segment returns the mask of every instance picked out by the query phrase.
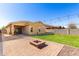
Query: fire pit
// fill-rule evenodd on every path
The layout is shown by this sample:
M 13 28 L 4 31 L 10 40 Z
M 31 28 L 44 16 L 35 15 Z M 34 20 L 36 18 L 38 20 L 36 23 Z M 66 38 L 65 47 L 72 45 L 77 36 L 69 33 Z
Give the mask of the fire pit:
M 42 41 L 37 40 L 33 41 L 36 43 L 40 43 Z
M 30 44 L 40 49 L 44 48 L 45 47 L 49 45 L 45 44 L 47 43 L 39 40 L 33 40 L 35 41 L 31 41 Z

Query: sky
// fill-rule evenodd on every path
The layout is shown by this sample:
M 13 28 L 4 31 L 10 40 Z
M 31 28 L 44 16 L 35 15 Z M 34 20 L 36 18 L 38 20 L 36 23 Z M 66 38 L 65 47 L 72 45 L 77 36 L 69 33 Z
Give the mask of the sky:
M 2 4 L 1 2 L 0 7 L 0 27 L 6 26 L 8 23 L 15 21 L 33 21 L 31 22 L 41 21 L 46 24 L 52 25 L 56 25 L 56 26 L 60 25 L 61 26 L 65 26 L 70 22 L 72 22 L 79 23 L 79 4 L 75 3 L 16 3 L 18 4 L 14 3 L 15 4 L 8 3 Z

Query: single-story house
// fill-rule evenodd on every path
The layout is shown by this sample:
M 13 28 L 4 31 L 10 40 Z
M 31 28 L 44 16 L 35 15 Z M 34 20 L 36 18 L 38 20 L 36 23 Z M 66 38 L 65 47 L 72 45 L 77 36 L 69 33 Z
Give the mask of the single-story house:
M 17 22 L 12 22 L 5 27 L 4 27 L 3 31 L 4 30 L 3 32 L 7 34 L 13 35 L 20 34 L 34 35 L 42 34 L 46 33 L 46 28 L 42 22 L 35 22 L 21 21 L 15 21 Z

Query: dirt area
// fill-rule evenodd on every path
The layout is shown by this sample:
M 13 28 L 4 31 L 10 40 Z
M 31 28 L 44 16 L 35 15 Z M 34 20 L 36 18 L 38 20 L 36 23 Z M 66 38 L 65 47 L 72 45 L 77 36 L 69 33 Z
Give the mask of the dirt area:
M 9 37 L 7 37 L 4 39 L 3 46 L 3 55 L 8 56 L 56 56 L 60 51 L 63 47 L 64 45 L 56 43 L 54 43 L 46 41 L 44 42 L 47 42 L 48 46 L 42 49 L 39 49 L 28 43 L 33 40 L 39 40 L 41 39 L 36 39 L 28 36 L 20 35 L 18 36 L 14 36 L 10 37 L 9 39 Z M 12 38 L 17 38 L 13 40 Z M 10 39 L 10 38 L 11 38 L 11 41 Z M 6 39 L 7 39 L 7 40 L 6 41 Z

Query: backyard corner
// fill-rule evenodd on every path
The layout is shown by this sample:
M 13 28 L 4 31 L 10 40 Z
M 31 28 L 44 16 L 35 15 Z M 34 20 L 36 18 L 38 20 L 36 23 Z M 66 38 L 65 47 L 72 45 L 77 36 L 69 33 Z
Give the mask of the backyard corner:
M 40 39 L 49 41 L 54 42 L 55 42 L 67 45 L 74 47 L 79 48 L 79 35 L 65 35 L 56 34 L 52 35 L 45 35 L 35 36 L 31 36 L 35 38 L 40 38 Z

